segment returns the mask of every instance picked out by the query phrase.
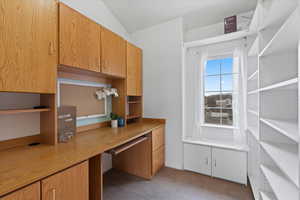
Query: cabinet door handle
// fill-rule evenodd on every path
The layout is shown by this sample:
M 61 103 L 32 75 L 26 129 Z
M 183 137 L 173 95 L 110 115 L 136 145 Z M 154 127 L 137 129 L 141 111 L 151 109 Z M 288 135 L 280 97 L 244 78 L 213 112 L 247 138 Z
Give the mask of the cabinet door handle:
M 52 200 L 56 200 L 56 189 L 52 189 Z
M 55 52 L 55 48 L 53 43 L 52 40 L 49 44 L 49 55 L 53 55 Z
M 214 164 L 214 166 L 217 167 L 217 161 L 215 159 Z
M 208 165 L 208 158 L 206 158 L 206 165 Z

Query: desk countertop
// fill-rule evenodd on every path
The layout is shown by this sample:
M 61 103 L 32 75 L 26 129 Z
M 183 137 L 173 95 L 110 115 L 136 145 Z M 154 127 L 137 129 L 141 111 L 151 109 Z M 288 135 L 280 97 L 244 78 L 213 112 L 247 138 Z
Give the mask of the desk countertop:
M 0 197 L 15 190 L 40 180 L 90 158 L 127 142 L 143 135 L 164 124 L 158 120 L 147 120 L 145 121 L 131 124 L 123 128 L 113 129 L 108 127 L 96 129 L 84 132 L 75 136 L 72 140 L 67 143 L 63 143 L 53 146 L 43 144 L 32 147 L 20 147 L 7 150 L 0 152 Z

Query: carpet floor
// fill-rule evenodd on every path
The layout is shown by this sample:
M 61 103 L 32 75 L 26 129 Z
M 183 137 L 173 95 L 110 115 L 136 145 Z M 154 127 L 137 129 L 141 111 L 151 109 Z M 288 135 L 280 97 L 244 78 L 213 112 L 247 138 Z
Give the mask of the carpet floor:
M 121 172 L 115 170 L 111 170 L 104 175 L 104 200 L 254 200 L 250 187 L 238 184 L 190 172 L 177 170 L 168 168 L 163 168 L 158 173 L 151 181 L 146 180 Z

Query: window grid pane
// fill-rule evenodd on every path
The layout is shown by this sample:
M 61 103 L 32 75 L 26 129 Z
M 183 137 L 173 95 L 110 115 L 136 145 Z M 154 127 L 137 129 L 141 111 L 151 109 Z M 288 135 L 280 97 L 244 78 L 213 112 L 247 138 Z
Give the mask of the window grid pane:
M 225 59 L 217 60 L 213 60 L 209 61 L 207 67 L 206 65 L 205 82 L 204 86 L 205 92 L 205 123 L 221 125 L 233 126 L 232 105 L 233 81 L 233 75 L 236 75 L 232 71 L 232 58 L 227 58 Z M 213 69 L 208 69 L 210 63 L 214 63 Z M 219 63 L 219 69 L 215 66 Z M 212 95 L 208 95 L 211 93 Z

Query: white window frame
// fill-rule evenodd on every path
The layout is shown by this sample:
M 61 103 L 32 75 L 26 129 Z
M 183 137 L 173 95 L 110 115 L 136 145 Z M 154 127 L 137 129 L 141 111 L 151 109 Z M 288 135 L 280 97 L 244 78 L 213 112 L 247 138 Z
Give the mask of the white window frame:
M 205 78 L 207 77 L 206 72 L 206 66 L 208 61 L 211 60 L 216 60 L 220 59 L 231 58 L 234 60 L 234 57 L 232 53 L 228 53 L 230 54 L 224 54 L 212 56 L 208 56 L 206 60 L 204 66 L 203 64 L 204 69 L 202 69 L 202 72 L 201 77 L 203 81 L 202 82 L 202 107 L 202 121 L 201 126 L 205 127 L 220 128 L 234 129 L 235 128 L 233 124 L 231 125 L 218 124 L 208 123 L 205 122 L 205 112 L 206 108 L 205 103 L 205 92 L 206 94 L 205 85 Z M 234 75 L 239 76 L 239 74 L 237 73 L 225 73 L 223 74 L 221 73 L 215 76 L 230 75 Z M 233 92 L 239 92 L 237 91 L 232 90 L 231 92 L 233 95 Z M 234 113 L 233 110 L 234 109 L 232 106 L 232 113 Z M 222 81 L 220 81 L 220 84 L 222 84 Z M 222 90 L 218 92 L 222 92 Z M 220 88 L 222 88 L 221 85 Z M 218 108 L 220 107 L 215 107 Z M 221 107 L 220 108 L 222 111 Z M 213 92 L 212 90 L 211 92 Z M 221 121 L 222 123 L 222 120 Z

